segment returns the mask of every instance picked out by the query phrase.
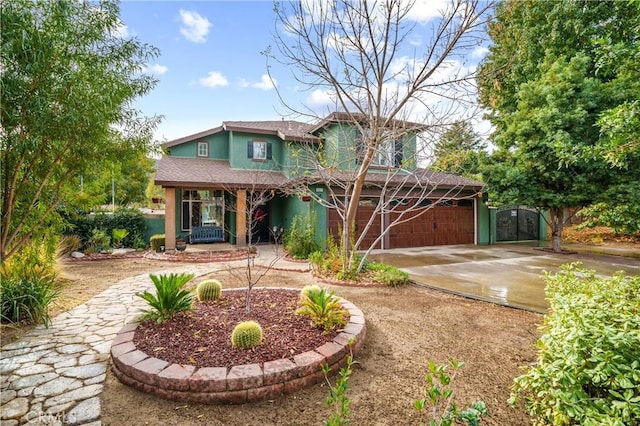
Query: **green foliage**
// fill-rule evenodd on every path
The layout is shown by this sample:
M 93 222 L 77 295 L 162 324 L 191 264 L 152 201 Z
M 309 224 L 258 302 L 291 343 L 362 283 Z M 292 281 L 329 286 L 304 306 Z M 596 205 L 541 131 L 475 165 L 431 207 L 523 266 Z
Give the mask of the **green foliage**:
M 121 244 L 126 247 L 134 247 L 137 239 L 143 238 L 146 232 L 147 228 L 143 215 L 138 209 L 119 208 L 112 214 L 98 213 L 94 215 L 68 216 L 66 218 L 68 225 L 64 233 L 66 235 L 77 235 L 81 238 L 84 248 L 89 243 L 95 228 L 102 231 L 108 236 L 112 236 L 115 229 L 125 229 L 129 233 L 121 240 Z
M 155 78 L 139 71 L 159 54 L 156 49 L 132 37 L 124 39 L 117 34 L 121 23 L 117 1 L 105 0 L 98 2 L 14 0 L 3 4 L 0 16 L 2 69 L 0 87 L 2 100 L 0 154 L 0 192 L 2 204 L 0 243 L 0 258 L 5 259 L 31 240 L 39 240 L 49 235 L 49 230 L 60 226 L 59 205 L 72 205 L 77 196 L 81 177 L 107 165 L 145 153 L 150 149 L 153 131 L 160 117 L 145 118 L 135 108 L 135 100 L 151 91 L 156 83 Z
M 219 299 L 221 294 L 222 288 L 220 281 L 213 279 L 205 280 L 198 284 L 196 293 L 199 301 L 215 301 Z
M 118 248 L 123 246 L 122 245 L 122 241 L 128 236 L 129 232 L 127 229 L 121 228 L 117 228 L 112 230 L 112 239 L 114 247 Z
M 585 270 L 580 263 L 563 266 L 559 273 L 546 275 L 546 292 L 550 307 L 541 327 L 542 335 L 538 343 L 539 350 L 537 365 L 527 368 L 525 374 L 515 379 L 510 402 L 515 404 L 519 398 L 524 398 L 526 408 L 534 424 L 575 425 L 631 425 L 640 423 L 640 304 L 640 276 L 626 277 L 620 272 L 612 277 L 600 277 L 592 270 Z
M 382 283 L 390 287 L 397 287 L 409 283 L 409 274 L 393 266 L 381 263 L 373 262 L 368 262 L 365 268 L 370 271 L 375 271 L 374 278 L 375 281 Z
M 192 309 L 192 297 L 191 290 L 185 290 L 184 287 L 195 275 L 185 273 L 177 274 L 173 273 L 168 275 L 163 275 L 157 276 L 150 273 L 150 278 L 155 286 L 156 294 L 153 294 L 148 291 L 135 294 L 147 302 L 151 309 L 143 310 L 143 314 L 140 318 L 141 320 L 152 319 L 160 323 L 169 319 L 176 313 Z
M 448 172 L 475 179 L 480 178 L 480 165 L 486 156 L 486 145 L 480 136 L 474 131 L 471 123 L 467 121 L 455 121 L 445 132 L 436 143 L 434 147 L 434 152 L 435 160 L 430 168 L 435 171 Z
M 263 330 L 259 323 L 252 321 L 243 321 L 234 328 L 231 335 L 231 342 L 233 347 L 243 349 L 249 349 L 257 346 L 262 342 L 263 336 Z
M 463 367 L 464 363 L 451 359 L 448 364 L 436 365 L 433 361 L 429 361 L 428 368 L 429 370 L 425 376 L 426 383 L 426 387 L 424 391 L 424 397 L 415 401 L 413 406 L 420 412 L 426 412 L 429 417 L 429 426 L 449 426 L 460 423 L 470 426 L 476 426 L 480 424 L 481 417 L 487 414 L 487 409 L 485 403 L 481 401 L 473 402 L 469 408 L 461 410 L 454 401 L 454 391 L 450 387 L 459 369 Z M 451 367 L 451 374 L 446 370 Z M 425 407 L 430 407 L 430 410 L 425 410 Z
M 362 256 L 354 252 L 351 254 L 353 262 L 349 266 L 349 259 L 339 245 L 334 242 L 332 238 L 327 239 L 327 251 L 317 251 L 313 252 L 309 255 L 308 259 L 315 271 L 322 276 L 334 277 L 339 280 L 356 280 L 358 276 L 357 268 Z
M 305 299 L 300 301 L 301 307 L 296 310 L 296 314 L 308 316 L 315 326 L 323 328 L 326 333 L 337 327 L 345 325 L 347 312 L 338 301 L 333 292 L 329 292 L 325 289 L 318 290 L 309 290 Z
M 76 235 L 66 235 L 61 237 L 56 250 L 56 256 L 59 258 L 70 255 L 73 252 L 79 250 L 82 246 L 82 241 L 80 237 Z
M 353 359 L 353 355 L 351 351 L 354 341 L 350 340 L 348 344 L 350 352 L 346 360 L 346 366 L 340 369 L 335 385 L 332 385 L 328 377 L 330 371 L 330 367 L 327 363 L 322 366 L 322 370 L 327 384 L 329 388 L 329 395 L 326 400 L 327 407 L 335 406 L 335 410 L 331 415 L 324 423 L 325 426 L 342 426 L 347 425 L 350 421 L 349 417 L 351 416 L 350 401 L 346 394 L 348 387 L 348 380 L 352 373 L 352 366 L 357 363 Z
M 320 249 L 320 245 L 315 241 L 316 228 L 317 220 L 315 214 L 309 214 L 307 215 L 298 215 L 294 216 L 291 225 L 285 234 L 284 241 L 285 248 L 294 258 L 303 259 L 307 259 L 311 253 Z
M 156 234 L 150 237 L 150 242 L 151 250 L 158 252 L 159 251 L 161 246 L 165 246 L 165 234 Z
M 0 268 L 0 321 L 5 322 L 34 324 L 42 322 L 47 327 L 50 320 L 48 310 L 49 305 L 59 296 L 60 292 L 55 283 L 56 275 L 53 267 L 54 263 L 50 250 L 45 247 L 31 246 L 23 246 L 17 254 L 4 262 Z
M 102 250 L 109 250 L 111 242 L 111 237 L 105 232 L 101 230 L 97 229 L 93 229 L 92 234 L 87 243 L 86 247 L 86 251 L 90 252 L 94 252 Z
M 301 303 L 308 299 L 309 297 L 309 293 L 314 292 L 319 292 L 322 290 L 321 289 L 318 285 L 314 284 L 310 284 L 303 287 L 300 292 L 300 299 L 299 297 L 300 303 Z
M 598 202 L 588 207 L 582 209 L 579 214 L 585 220 L 579 225 L 578 229 L 586 227 L 604 226 L 611 227 L 616 234 L 629 235 L 631 236 L 640 235 L 640 182 L 634 182 L 606 192 L 602 197 L 605 201 Z

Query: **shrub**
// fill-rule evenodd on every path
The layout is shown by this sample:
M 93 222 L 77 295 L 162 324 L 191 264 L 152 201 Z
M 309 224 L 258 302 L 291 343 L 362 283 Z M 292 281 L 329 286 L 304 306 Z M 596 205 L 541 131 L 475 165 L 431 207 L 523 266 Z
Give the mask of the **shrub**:
M 409 283 L 409 275 L 405 272 L 393 266 L 381 263 L 371 262 L 367 264 L 367 269 L 374 272 L 374 280 L 391 287 L 396 287 Z
M 558 274 L 546 274 L 546 293 L 550 308 L 541 327 L 542 335 L 538 343 L 539 350 L 537 364 L 527 368 L 525 374 L 515 379 L 510 402 L 515 404 L 520 397 L 524 397 L 525 407 L 535 424 L 569 425 L 573 424 L 596 425 L 604 424 L 613 425 L 639 424 L 640 420 L 640 304 L 640 277 L 625 277 L 621 272 L 611 277 L 597 277 L 594 270 L 585 270 L 580 263 L 563 266 Z
M 150 242 L 151 250 L 158 252 L 159 251 L 161 246 L 165 246 L 165 234 L 156 234 L 150 237 Z
M 122 243 L 124 239 L 128 236 L 129 232 L 127 229 L 121 228 L 117 228 L 112 230 L 112 237 L 113 245 L 117 248 L 122 247 Z
M 437 365 L 433 361 L 429 361 L 427 374 L 425 375 L 426 385 L 424 392 L 424 397 L 415 401 L 413 406 L 420 412 L 425 411 L 430 418 L 429 425 L 434 426 L 448 426 L 461 423 L 470 426 L 480 425 L 481 417 L 487 414 L 487 409 L 484 401 L 477 401 L 472 403 L 470 408 L 461 411 L 454 401 L 454 392 L 449 386 L 454 379 L 458 370 L 464 366 L 464 363 L 454 360 L 450 360 L 449 364 Z M 446 371 L 450 366 L 453 372 L 450 374 Z M 425 410 L 425 407 L 431 407 L 431 410 Z
M 76 235 L 65 235 L 59 240 L 56 252 L 56 257 L 61 258 L 69 255 L 73 252 L 79 250 L 82 246 L 82 241 L 80 237 Z
M 315 284 L 311 284 L 309 285 L 304 286 L 300 292 L 300 300 L 299 298 L 301 305 L 305 300 L 309 299 L 308 298 L 309 293 L 314 292 L 321 292 L 321 288 L 317 285 Z
M 147 231 L 147 227 L 142 213 L 136 209 L 120 208 L 113 214 L 98 213 L 94 215 L 86 215 L 75 217 L 71 217 L 67 215 L 66 219 L 69 225 L 64 235 L 78 235 L 81 239 L 84 247 L 88 244 L 94 229 L 102 230 L 106 235 L 111 236 L 114 229 L 127 229 L 128 235 L 122 239 L 121 244 L 127 247 L 134 247 L 135 236 L 145 235 Z
M 238 324 L 233 330 L 231 336 L 231 342 L 233 347 L 244 349 L 248 349 L 257 346 L 262 342 L 263 332 L 260 324 L 254 321 L 245 321 Z
M 296 310 L 296 314 L 309 316 L 314 325 L 322 328 L 327 332 L 338 326 L 342 326 L 346 324 L 346 320 L 345 316 L 347 312 L 338 301 L 333 292 L 329 292 L 325 289 L 316 292 L 312 291 L 308 292 L 306 299 L 301 301 L 301 307 Z
M 92 252 L 109 249 L 111 241 L 111 237 L 103 231 L 98 229 L 93 229 L 92 234 L 86 246 L 88 252 Z
M 218 280 L 212 279 L 201 281 L 201 283 L 197 286 L 197 294 L 198 300 L 203 301 L 214 301 L 219 299 L 221 294 L 222 286 Z
M 311 253 L 320 249 L 320 245 L 315 241 L 316 227 L 317 220 L 313 213 L 308 215 L 295 215 L 291 224 L 285 235 L 284 242 L 285 248 L 292 257 L 300 259 L 307 259 Z
M 195 275 L 185 273 L 177 274 L 173 273 L 168 275 L 162 275 L 158 276 L 151 274 L 150 277 L 156 289 L 155 295 L 147 291 L 135 294 L 147 302 L 152 309 L 144 310 L 140 320 L 153 319 L 161 323 L 171 318 L 175 313 L 192 309 L 192 295 L 190 290 L 184 290 L 184 287 Z
M 48 309 L 50 304 L 60 295 L 60 291 L 55 286 L 55 281 L 52 277 L 46 276 L 41 277 L 27 277 L 19 279 L 6 279 L 0 276 L 0 315 L 3 322 L 34 324 L 41 322 L 48 327 L 50 320 Z

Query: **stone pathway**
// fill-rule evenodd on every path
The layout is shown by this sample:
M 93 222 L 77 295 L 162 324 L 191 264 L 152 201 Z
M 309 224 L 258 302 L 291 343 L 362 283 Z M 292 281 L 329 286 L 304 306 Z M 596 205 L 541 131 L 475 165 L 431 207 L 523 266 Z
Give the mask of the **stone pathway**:
M 24 424 L 69 425 L 100 425 L 101 405 L 99 396 L 103 389 L 111 343 L 117 332 L 128 322 L 135 318 L 146 303 L 134 294 L 154 287 L 147 273 L 123 280 L 81 305 L 54 318 L 49 327 L 39 326 L 23 336 L 20 341 L 3 346 L 0 355 L 0 422 L 4 426 Z M 199 276 L 224 268 L 224 264 L 209 263 L 184 266 L 168 271 L 160 271 L 156 274 L 171 272 L 189 272 Z

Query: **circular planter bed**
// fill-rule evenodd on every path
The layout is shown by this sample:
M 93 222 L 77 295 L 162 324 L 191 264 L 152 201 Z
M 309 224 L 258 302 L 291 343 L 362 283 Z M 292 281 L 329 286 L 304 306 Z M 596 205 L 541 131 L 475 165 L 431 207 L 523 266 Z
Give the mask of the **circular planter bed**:
M 202 311 L 197 310 L 178 314 L 177 323 L 172 325 L 170 320 L 159 326 L 150 326 L 147 322 L 126 324 L 113 341 L 111 352 L 111 369 L 120 381 L 141 391 L 167 399 L 203 403 L 242 403 L 274 398 L 280 395 L 291 393 L 319 382 L 323 380 L 322 365 L 330 365 L 330 374 L 334 374 L 344 365 L 350 352 L 356 354 L 362 346 L 366 332 L 365 320 L 361 310 L 345 299 L 339 299 L 341 304 L 349 313 L 348 323 L 341 331 L 325 336 L 319 330 L 314 337 L 297 324 L 295 318 L 276 326 L 271 334 L 265 331 L 265 341 L 278 340 L 277 344 L 251 350 L 230 350 L 226 343 L 229 339 L 229 334 L 214 330 L 211 339 L 202 338 L 199 332 L 190 330 L 186 325 L 194 314 L 210 324 L 227 322 L 224 317 L 210 317 L 212 311 L 228 308 L 233 311 L 239 309 L 229 307 L 232 299 L 244 299 L 247 289 L 230 289 L 224 291 L 218 306 L 208 306 Z M 252 315 L 269 314 L 269 309 L 262 309 L 260 301 L 261 292 L 273 293 L 274 299 L 267 298 L 265 306 L 274 308 L 285 300 L 295 300 L 299 294 L 299 289 L 253 288 L 252 293 Z M 300 335 L 298 344 L 292 345 L 285 335 Z M 161 343 L 176 340 L 173 348 Z M 174 333 L 175 339 L 167 339 L 168 333 Z M 305 347 L 305 341 L 313 342 L 311 347 Z M 270 324 L 262 322 L 263 327 L 269 329 Z M 353 340 L 352 348 L 348 348 L 348 342 Z M 282 327 L 292 329 L 286 332 Z M 144 329 L 151 327 L 154 331 Z

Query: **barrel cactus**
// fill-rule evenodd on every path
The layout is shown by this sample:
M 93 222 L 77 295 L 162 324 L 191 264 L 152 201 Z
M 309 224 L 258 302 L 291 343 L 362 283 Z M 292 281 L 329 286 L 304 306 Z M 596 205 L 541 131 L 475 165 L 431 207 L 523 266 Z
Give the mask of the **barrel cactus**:
M 320 292 L 321 288 L 317 285 L 315 284 L 311 284 L 304 287 L 303 287 L 300 293 L 300 302 L 303 303 L 308 297 L 309 293 L 313 293 Z
M 244 349 L 252 348 L 259 345 L 262 341 L 263 333 L 261 325 L 254 321 L 245 321 L 237 324 L 231 335 L 231 342 L 234 347 Z
M 197 296 L 200 301 L 215 301 L 219 299 L 221 293 L 222 287 L 221 283 L 217 280 L 213 279 L 209 279 L 201 282 L 197 287 Z

